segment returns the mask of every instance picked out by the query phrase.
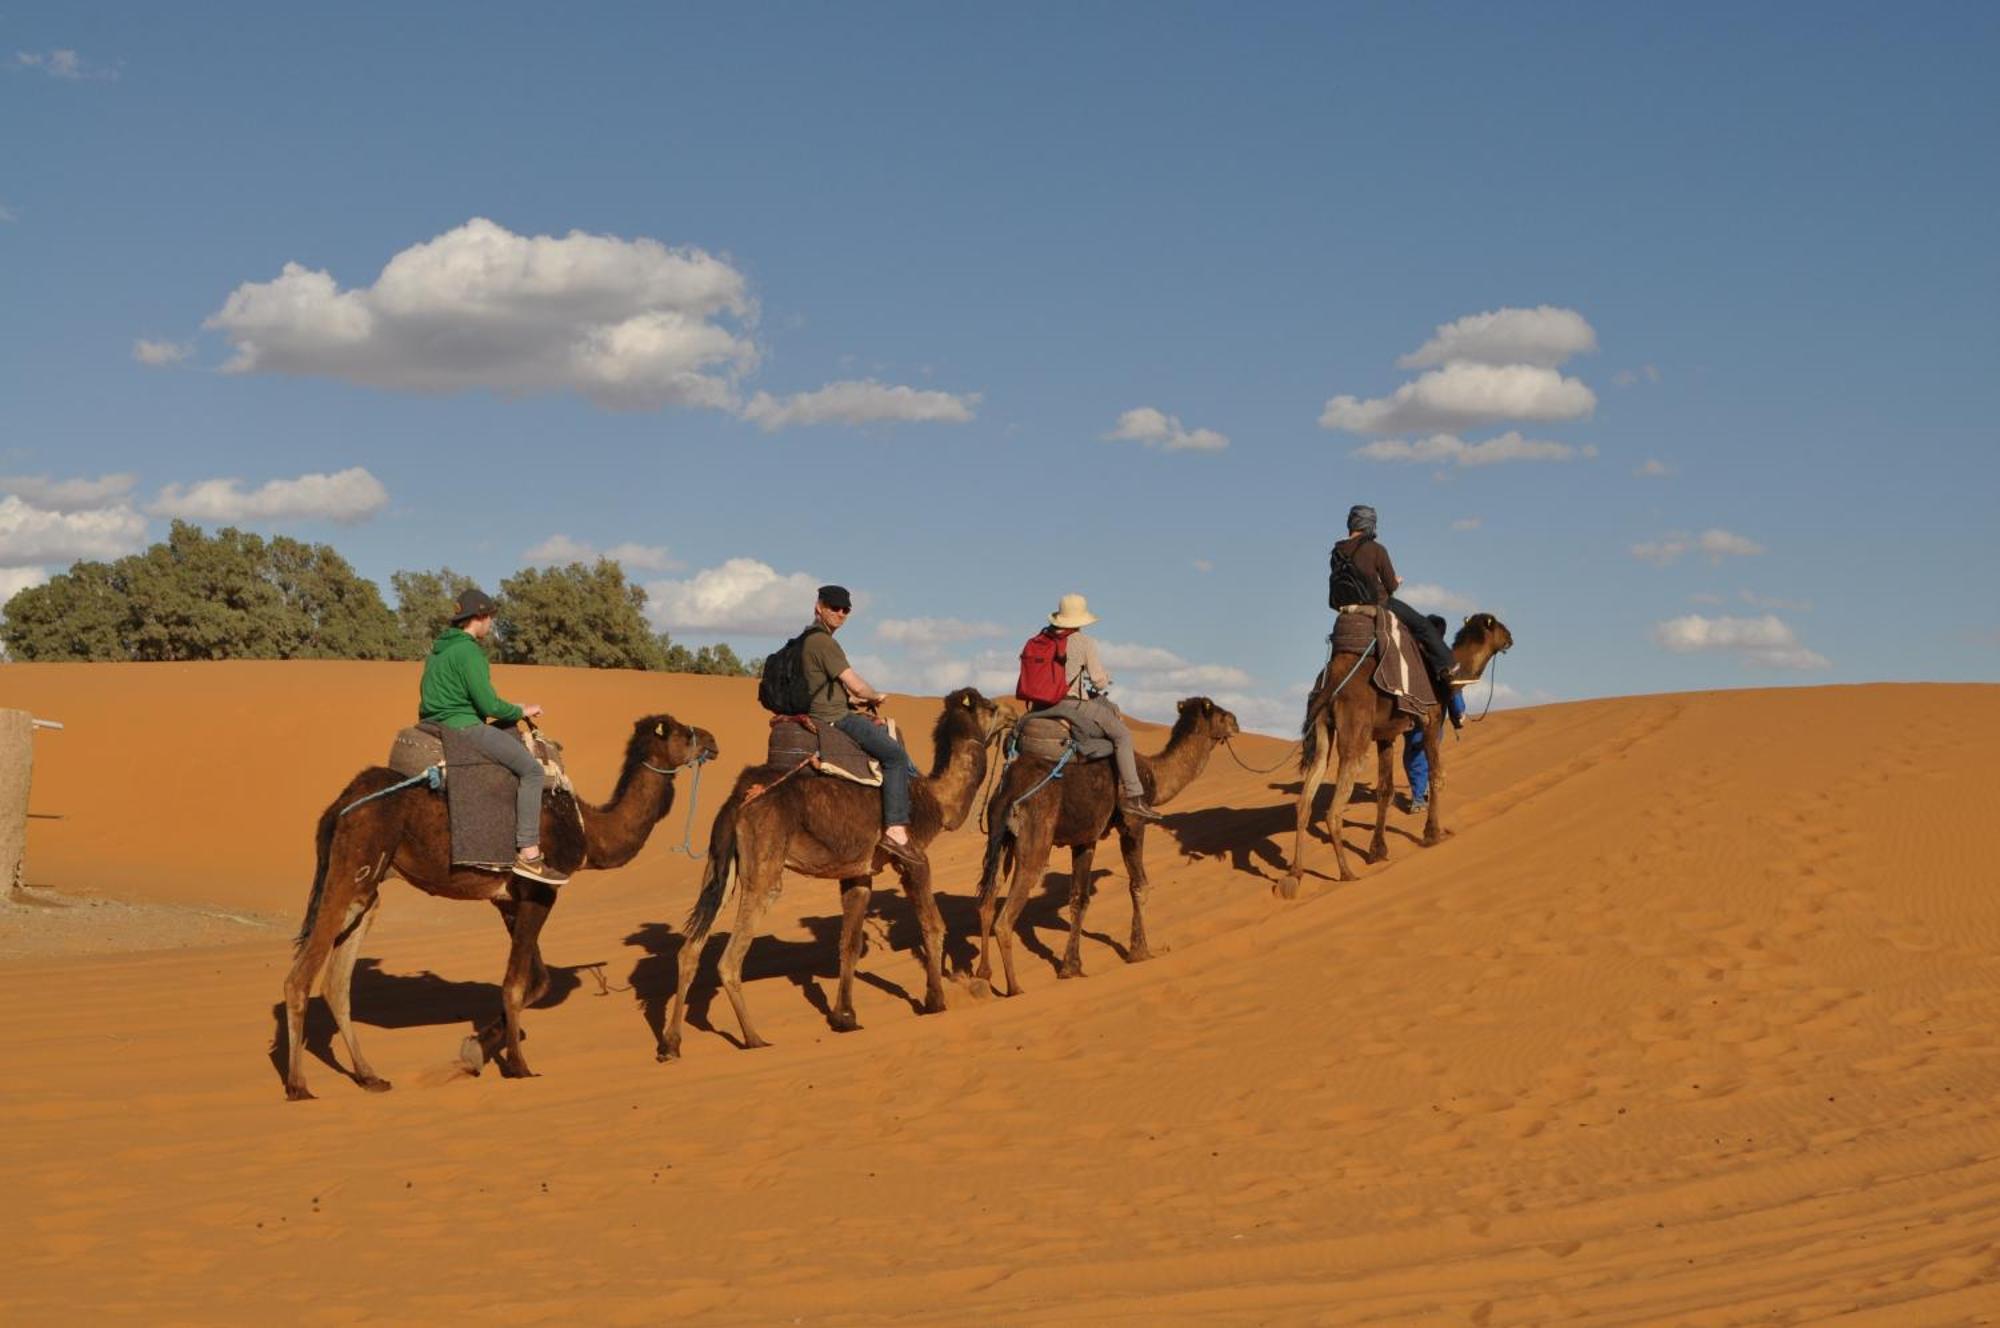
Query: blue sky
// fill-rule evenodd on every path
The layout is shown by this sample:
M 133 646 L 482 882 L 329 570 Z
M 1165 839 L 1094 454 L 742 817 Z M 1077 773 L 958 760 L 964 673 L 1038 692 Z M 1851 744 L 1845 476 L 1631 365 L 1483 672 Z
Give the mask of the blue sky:
M 1254 726 L 1288 728 L 1323 652 L 1325 556 L 1349 502 L 1372 502 L 1401 573 L 1451 614 L 1490 608 L 1515 629 L 1499 703 L 1705 687 L 2000 676 L 1994 508 L 2000 9 L 1983 6 L 1205 6 L 357 7 L 20 5 L 0 18 L 0 585 L 158 539 L 173 513 L 334 543 L 368 576 L 448 564 L 492 584 L 536 558 L 617 550 L 675 638 L 762 651 L 807 610 L 798 588 L 837 579 L 865 596 L 848 648 L 897 690 L 993 681 L 1062 592 L 1088 593 L 1129 708 L 1157 717 L 1190 691 L 1228 698 Z

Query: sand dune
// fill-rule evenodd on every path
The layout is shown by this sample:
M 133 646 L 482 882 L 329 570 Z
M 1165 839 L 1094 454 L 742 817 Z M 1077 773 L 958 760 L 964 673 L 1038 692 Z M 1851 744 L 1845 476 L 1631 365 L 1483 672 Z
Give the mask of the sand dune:
M 1973 817 L 2000 795 L 1990 750 L 2000 687 L 1880 686 L 1652 697 L 1499 712 L 1451 748 L 1447 844 L 1420 850 L 1410 816 L 1391 817 L 1391 860 L 1340 886 L 1322 842 L 1300 903 L 1270 898 L 1290 843 L 1289 771 L 1259 777 L 1220 754 L 1152 836 L 1151 934 L 1170 954 L 1125 966 L 1123 870 L 1102 856 L 1082 982 L 1055 980 L 1064 878 L 1030 908 L 1023 995 L 919 1017 L 915 929 L 898 892 L 879 892 L 856 996 L 863 1031 L 835 1036 L 824 1022 L 839 911 L 833 884 L 791 878 L 746 971 L 769 1051 L 739 1051 L 727 1002 L 699 987 L 684 1061 L 656 1065 L 653 1039 L 698 865 L 679 855 L 680 807 L 632 867 L 573 881 L 543 937 L 558 986 L 527 1022 L 538 1080 L 464 1076 L 453 1057 L 468 1022 L 494 1012 L 505 940 L 490 910 L 389 887 L 354 995 L 371 1058 L 397 1091 L 364 1095 L 338 1072 L 329 1019 L 314 1007 L 313 1103 L 287 1104 L 268 1054 L 280 985 L 310 876 L 311 823 L 353 769 L 379 759 L 415 691 L 409 665 L 7 666 L 7 702 L 67 721 L 39 750 L 28 876 L 55 903 L 0 910 L 0 1163 L 12 1230 L 0 1251 L 0 1320 L 188 1322 L 812 1322 L 1544 1324 L 1982 1323 L 2000 1321 L 2000 886 Z M 726 778 L 762 740 L 744 681 L 502 668 L 502 692 L 544 703 L 586 795 L 605 795 L 632 719 L 663 710 L 718 734 Z M 960 959 L 981 842 L 968 828 L 932 852 Z M 1268 766 L 1287 745 L 1251 737 L 1241 757 Z M 926 731 L 935 701 L 900 705 L 910 730 Z M 727 779 L 704 787 L 698 842 Z

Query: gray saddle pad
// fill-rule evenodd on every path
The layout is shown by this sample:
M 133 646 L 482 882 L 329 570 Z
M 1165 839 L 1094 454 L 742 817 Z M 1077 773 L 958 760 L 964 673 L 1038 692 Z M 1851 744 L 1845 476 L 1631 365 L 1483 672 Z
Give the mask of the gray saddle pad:
M 1020 720 L 1015 731 L 1017 750 L 1022 754 L 1052 761 L 1059 760 L 1072 739 L 1071 725 L 1066 719 L 1028 716 Z M 1115 746 L 1108 738 L 1075 738 L 1078 751 L 1073 759 L 1088 761 L 1107 759 L 1114 754 Z
M 452 865 L 505 869 L 515 858 L 515 810 L 517 779 L 511 770 L 487 757 L 468 737 L 470 730 L 448 730 L 434 724 L 424 724 L 400 730 L 393 744 L 388 765 L 399 774 L 413 775 L 442 760 L 446 771 L 444 790 L 450 824 Z
M 786 716 L 772 721 L 767 758 L 768 764 L 790 769 L 815 756 L 819 759 L 814 773 L 834 775 L 870 786 L 879 786 L 882 780 L 881 768 L 848 736 L 835 727 L 821 726 L 816 733 Z

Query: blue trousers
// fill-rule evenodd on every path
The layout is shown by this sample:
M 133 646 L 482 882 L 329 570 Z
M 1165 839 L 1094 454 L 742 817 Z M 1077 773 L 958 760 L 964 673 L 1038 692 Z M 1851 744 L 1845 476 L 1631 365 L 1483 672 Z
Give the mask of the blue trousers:
M 1424 746 L 1424 731 L 1419 727 L 1413 727 L 1405 736 L 1403 762 L 1410 789 L 1412 804 L 1427 803 L 1430 783 L 1429 761 Z M 1453 688 L 1450 695 L 1450 705 L 1454 715 L 1462 717 L 1464 710 L 1463 689 Z
M 851 713 L 838 720 L 835 726 L 883 766 L 882 794 L 884 826 L 908 825 L 910 817 L 909 782 L 917 772 L 900 740 L 890 734 L 886 726 L 860 714 Z

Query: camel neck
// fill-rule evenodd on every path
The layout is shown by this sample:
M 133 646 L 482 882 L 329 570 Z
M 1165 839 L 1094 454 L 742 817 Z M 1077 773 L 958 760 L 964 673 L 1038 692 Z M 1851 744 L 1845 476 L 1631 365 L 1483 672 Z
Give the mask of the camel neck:
M 647 841 L 651 831 L 671 805 L 674 794 L 673 779 L 635 760 L 623 774 L 611 802 L 601 806 L 580 803 L 587 848 L 587 865 L 597 869 L 620 867 L 634 858 Z
M 967 817 L 986 773 L 987 755 L 985 742 L 979 736 L 961 734 L 952 739 L 940 767 L 928 781 L 936 798 L 945 830 L 957 829 Z
M 1154 779 L 1153 801 L 1155 805 L 1163 804 L 1183 790 L 1201 773 L 1215 745 L 1214 738 L 1189 731 L 1176 731 L 1163 749 L 1150 763 Z

